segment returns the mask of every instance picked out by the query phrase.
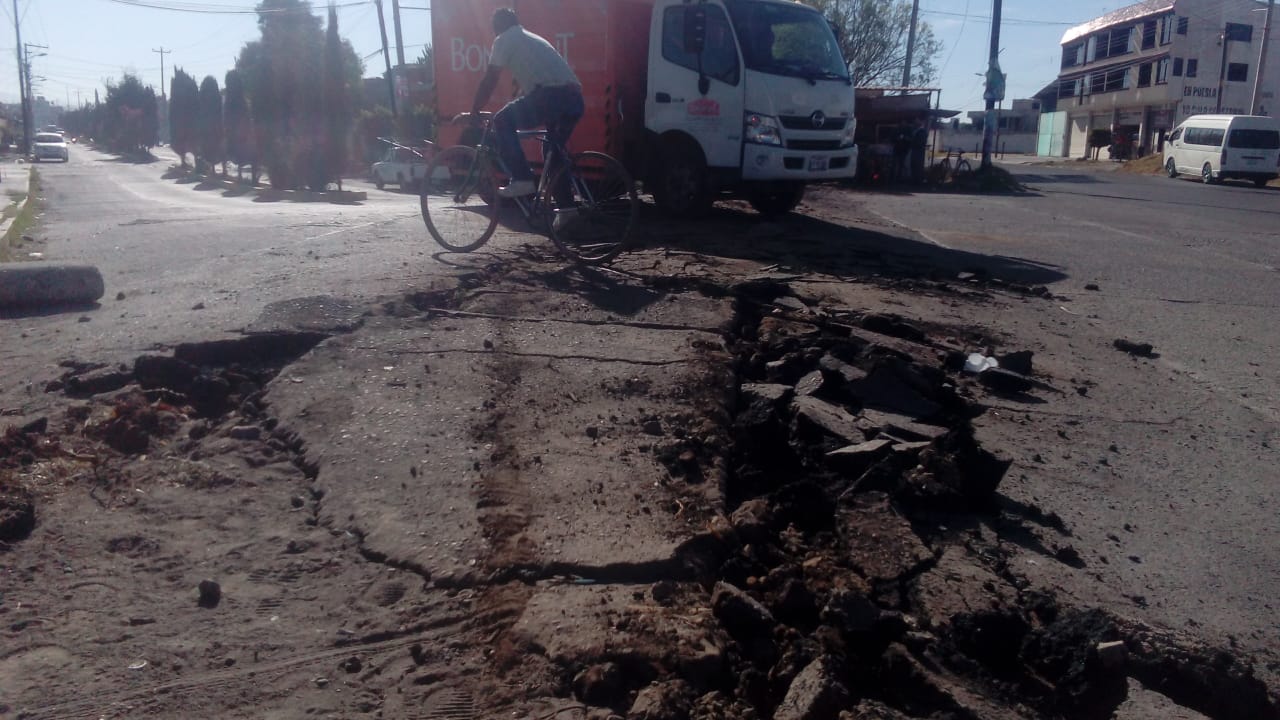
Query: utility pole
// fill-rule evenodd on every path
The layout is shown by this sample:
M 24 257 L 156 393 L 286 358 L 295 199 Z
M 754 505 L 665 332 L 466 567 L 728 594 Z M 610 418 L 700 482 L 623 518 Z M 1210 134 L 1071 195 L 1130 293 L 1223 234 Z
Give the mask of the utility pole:
M 26 75 L 26 63 L 23 56 L 23 45 L 20 32 L 20 16 L 18 12 L 17 0 L 13 0 L 13 16 L 16 39 L 15 47 L 16 51 L 20 87 L 21 107 L 23 119 L 23 138 L 21 150 L 24 155 L 30 150 L 29 91 L 25 81 Z
M 33 82 L 32 78 L 31 53 L 32 48 L 43 50 L 49 48 L 47 46 L 30 43 L 23 43 L 25 63 L 25 81 L 28 98 L 27 105 L 24 117 L 24 126 L 34 126 L 34 103 L 35 99 Z M 45 53 L 38 53 L 37 57 L 45 55 Z M 27 131 L 27 137 L 30 138 L 30 131 Z
M 1004 78 L 999 66 L 999 40 L 1001 24 L 1002 0 L 993 0 L 992 23 L 990 37 L 989 64 L 984 95 L 986 112 L 984 121 L 981 168 L 990 169 L 992 162 L 991 157 L 996 126 L 998 121 L 995 109 L 997 100 L 1004 99 Z
M 173 50 L 165 50 L 162 45 L 159 49 L 153 49 L 152 51 L 160 54 L 161 66 L 161 84 L 162 90 L 161 99 L 166 100 L 165 87 L 165 66 L 164 59 L 166 54 L 171 54 Z
M 1225 77 L 1227 69 L 1229 44 L 1232 41 L 1225 27 L 1220 37 L 1222 48 L 1219 79 L 1216 98 L 1216 113 L 1221 113 L 1222 111 Z
M 1269 0 L 1266 11 L 1258 65 L 1255 74 L 1251 103 L 1251 114 L 1256 115 L 1260 113 L 1261 85 L 1267 57 L 1269 38 L 1271 32 L 1273 11 L 1275 0 Z
M 382 0 L 375 0 L 375 4 L 378 16 L 384 59 L 386 66 L 386 75 L 389 89 L 390 107 L 393 117 L 398 115 L 396 104 L 395 88 L 388 46 L 388 41 L 385 24 Z
M 911 18 L 911 23 L 909 29 L 905 57 L 902 85 L 903 89 L 902 94 L 906 95 L 906 88 L 911 87 L 911 79 L 914 49 L 916 38 L 917 25 L 919 9 L 919 0 L 913 0 Z
M 392 0 L 392 9 L 394 33 L 396 42 L 398 66 L 402 68 L 405 64 L 405 59 L 401 25 L 399 0 Z

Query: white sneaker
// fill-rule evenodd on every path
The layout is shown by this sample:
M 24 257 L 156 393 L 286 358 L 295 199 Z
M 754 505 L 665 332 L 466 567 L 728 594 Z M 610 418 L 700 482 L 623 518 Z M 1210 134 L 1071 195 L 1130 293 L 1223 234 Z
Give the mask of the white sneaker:
M 531 180 L 519 180 L 511 179 L 508 184 L 497 189 L 497 193 L 500 197 L 507 198 L 513 198 L 526 196 L 534 194 L 537 189 L 536 183 Z
M 555 211 L 552 227 L 555 232 L 561 232 L 579 218 L 579 210 L 576 208 L 567 208 Z

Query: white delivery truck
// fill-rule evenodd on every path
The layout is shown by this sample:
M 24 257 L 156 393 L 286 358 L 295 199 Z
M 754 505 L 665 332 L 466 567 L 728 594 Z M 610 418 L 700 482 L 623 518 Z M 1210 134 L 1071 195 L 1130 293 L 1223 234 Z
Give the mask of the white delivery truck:
M 443 117 L 468 110 L 492 45 L 491 15 L 500 6 L 514 6 L 523 26 L 554 43 L 583 83 L 587 111 L 570 143 L 571 151 L 600 150 L 619 158 L 661 206 L 678 215 L 698 214 L 723 195 L 742 196 L 767 215 L 790 211 L 800 201 L 807 183 L 852 178 L 857 168 L 853 84 L 833 31 L 821 13 L 806 5 L 783 0 L 433 0 L 432 25 L 438 114 Z M 442 145 L 456 141 L 456 130 L 443 130 Z
M 1260 188 L 1280 175 L 1280 121 L 1266 116 L 1226 115 L 1196 115 L 1188 118 L 1171 133 L 1165 145 L 1164 158 L 1166 173 L 1172 178 L 1184 173 L 1197 176 L 1206 184 L 1228 179 L 1248 179 Z

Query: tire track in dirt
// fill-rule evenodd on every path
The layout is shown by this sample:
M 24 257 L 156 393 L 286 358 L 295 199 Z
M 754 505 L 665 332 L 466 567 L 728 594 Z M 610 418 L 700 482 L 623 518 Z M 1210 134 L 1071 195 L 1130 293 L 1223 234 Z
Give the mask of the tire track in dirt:
M 200 691 L 218 691 L 221 697 L 242 695 L 273 680 L 309 667 L 320 666 L 332 667 L 334 661 L 357 652 L 369 654 L 389 655 L 398 651 L 407 651 L 424 643 L 443 640 L 466 630 L 470 618 L 447 615 L 421 624 L 389 639 L 383 633 L 342 643 L 331 649 L 299 654 L 278 660 L 201 673 L 139 689 L 97 693 L 92 697 L 47 706 L 23 715 L 28 720 L 77 720 L 91 713 L 98 716 L 107 716 L 111 710 L 134 705 L 166 695 L 180 697 Z M 423 666 L 425 671 L 448 672 L 451 663 L 443 662 Z

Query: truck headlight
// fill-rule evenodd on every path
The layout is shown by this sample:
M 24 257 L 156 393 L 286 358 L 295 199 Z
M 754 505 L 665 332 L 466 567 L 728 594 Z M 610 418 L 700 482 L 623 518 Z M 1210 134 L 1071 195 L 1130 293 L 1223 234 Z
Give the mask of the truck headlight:
M 779 124 L 776 118 L 758 113 L 746 112 L 744 126 L 744 138 L 746 142 L 764 145 L 783 146 Z
M 846 123 L 841 139 L 840 149 L 847 148 L 855 145 L 856 124 L 857 124 L 856 118 L 850 117 Z

